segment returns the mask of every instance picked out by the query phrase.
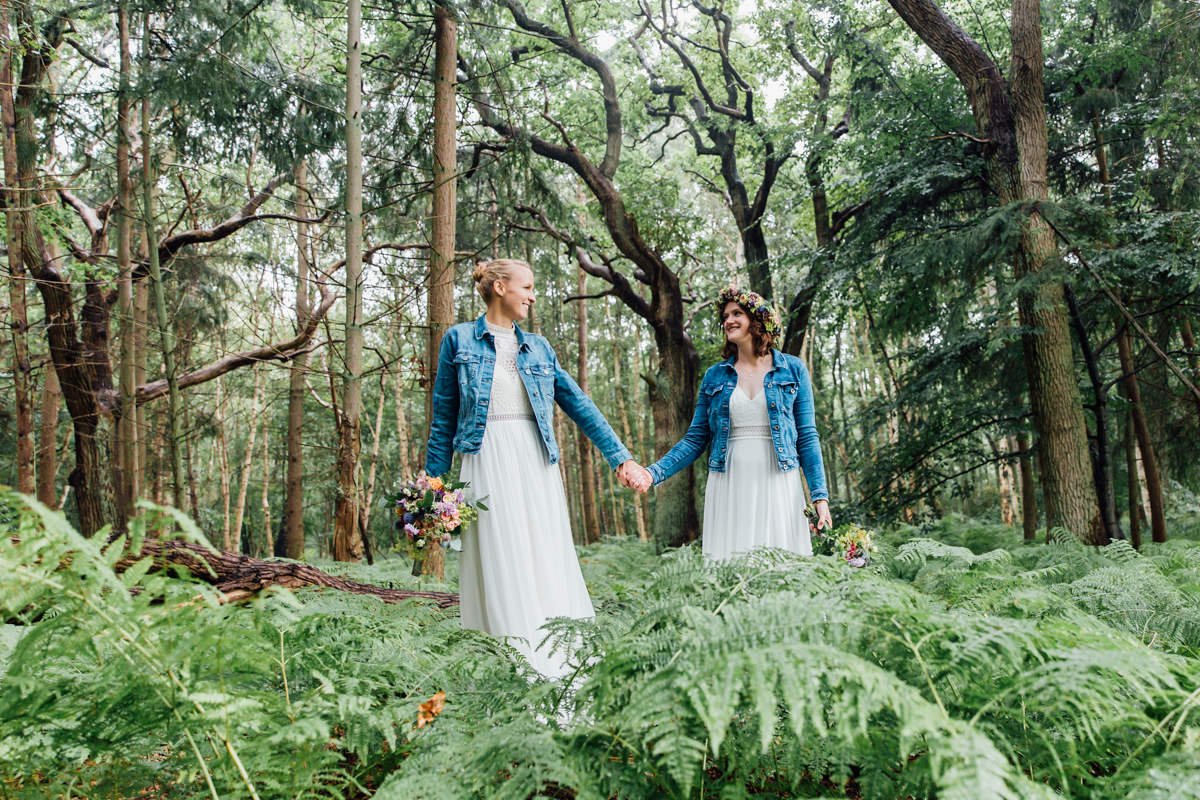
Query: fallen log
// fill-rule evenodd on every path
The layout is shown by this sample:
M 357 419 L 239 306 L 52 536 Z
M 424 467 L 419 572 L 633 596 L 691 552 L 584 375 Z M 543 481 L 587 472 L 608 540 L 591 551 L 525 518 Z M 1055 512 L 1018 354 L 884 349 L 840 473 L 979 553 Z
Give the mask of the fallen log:
M 444 609 L 458 604 L 459 599 L 456 593 L 392 589 L 358 582 L 331 575 L 310 565 L 292 561 L 265 561 L 225 550 L 210 550 L 198 544 L 177 540 L 158 540 L 147 537 L 142 543 L 140 554 L 126 554 L 115 564 L 115 571 L 121 572 L 148 556 L 153 557 L 156 569 L 180 568 L 199 580 L 212 585 L 224 594 L 223 602 L 231 602 L 247 598 L 271 586 L 290 588 L 321 587 L 357 594 L 374 596 L 388 603 L 414 599 L 427 599 Z

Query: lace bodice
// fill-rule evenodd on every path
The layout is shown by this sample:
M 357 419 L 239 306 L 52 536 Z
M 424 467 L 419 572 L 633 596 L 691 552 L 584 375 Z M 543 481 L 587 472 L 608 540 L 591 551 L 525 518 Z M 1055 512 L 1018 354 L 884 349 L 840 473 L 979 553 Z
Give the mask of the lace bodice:
M 761 391 L 751 400 L 740 387 L 735 387 L 730 399 L 730 439 L 749 438 L 761 438 L 770 439 L 770 423 L 765 391 Z
M 505 329 L 487 322 L 487 329 L 493 336 L 497 355 L 495 364 L 488 408 L 488 420 L 534 419 L 534 412 L 524 384 L 519 375 L 517 368 L 518 343 L 514 328 Z

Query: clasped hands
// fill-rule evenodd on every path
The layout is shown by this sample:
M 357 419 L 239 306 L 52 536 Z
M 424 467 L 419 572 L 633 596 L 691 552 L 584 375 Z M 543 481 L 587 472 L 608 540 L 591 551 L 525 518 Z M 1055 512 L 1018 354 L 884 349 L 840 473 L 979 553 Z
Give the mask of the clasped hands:
M 616 472 L 618 479 L 623 486 L 639 493 L 646 493 L 653 484 L 653 476 L 648 470 L 631 459 L 624 462 L 617 467 Z

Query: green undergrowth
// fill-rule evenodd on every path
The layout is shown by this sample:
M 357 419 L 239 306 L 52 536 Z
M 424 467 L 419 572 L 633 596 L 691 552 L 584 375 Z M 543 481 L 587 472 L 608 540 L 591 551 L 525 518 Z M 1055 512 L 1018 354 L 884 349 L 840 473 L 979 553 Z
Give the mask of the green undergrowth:
M 457 614 L 417 600 L 397 605 L 330 591 L 270 592 L 242 605 L 223 605 L 205 585 L 150 569 L 149 561 L 115 571 L 119 550 L 153 531 L 204 541 L 186 518 L 149 508 L 124 540 L 106 551 L 30 501 L 8 498 L 21 514 L 0 547 L 0 600 L 7 623 L 0 632 L 0 789 L 6 797 L 378 797 L 382 800 L 430 798 L 706 798 L 851 796 L 869 798 L 1200 797 L 1200 543 L 1182 537 L 1135 552 L 1125 542 L 1093 550 L 1058 534 L 1047 544 L 1022 542 L 1015 530 L 952 519 L 927 528 L 886 531 L 875 566 L 857 571 L 830 557 L 803 559 L 768 551 L 715 567 L 692 547 L 659 556 L 640 542 L 613 539 L 581 550 L 582 567 L 598 613 L 594 621 L 556 621 L 551 628 L 577 668 L 572 682 L 543 682 L 502 642 L 459 627 Z M 352 578 L 397 586 L 416 585 L 405 562 L 397 560 L 342 570 Z M 444 709 L 418 728 L 419 707 L 444 691 Z

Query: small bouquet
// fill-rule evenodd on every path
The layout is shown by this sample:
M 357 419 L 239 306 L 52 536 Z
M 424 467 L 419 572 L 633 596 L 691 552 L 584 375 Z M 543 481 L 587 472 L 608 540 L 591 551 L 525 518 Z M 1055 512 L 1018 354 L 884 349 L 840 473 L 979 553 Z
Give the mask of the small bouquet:
M 429 477 L 422 471 L 413 479 L 398 482 L 380 501 L 381 507 L 392 508 L 397 517 L 394 528 L 404 534 L 395 550 L 406 553 L 415 559 L 422 559 L 431 547 L 450 547 L 454 532 L 468 525 L 478 517 L 478 510 L 488 510 L 480 500 L 473 504 L 467 501 L 465 490 L 469 484 L 461 482 L 453 482 L 441 477 Z
M 813 550 L 815 554 L 834 555 L 845 560 L 849 566 L 860 568 L 870 565 L 872 556 L 878 549 L 872 542 L 872 532 L 852 523 L 830 530 L 814 529 Z M 815 506 L 809 504 L 804 511 L 807 518 L 815 523 L 817 516 Z

